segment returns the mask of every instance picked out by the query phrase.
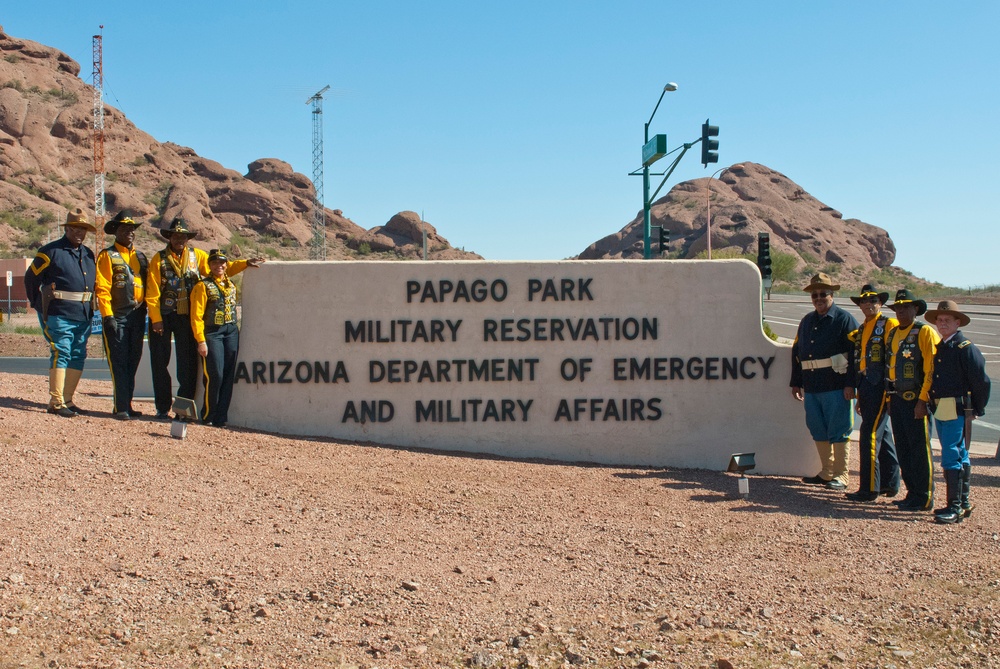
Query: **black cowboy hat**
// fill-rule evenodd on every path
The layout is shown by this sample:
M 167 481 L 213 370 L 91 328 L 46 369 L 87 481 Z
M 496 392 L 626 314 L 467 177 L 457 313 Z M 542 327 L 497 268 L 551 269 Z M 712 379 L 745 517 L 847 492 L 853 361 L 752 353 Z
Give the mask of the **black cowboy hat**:
M 104 232 L 110 235 L 114 235 L 121 224 L 122 225 L 138 226 L 142 223 L 133 220 L 130 213 L 126 210 L 122 210 L 112 219 L 106 222 L 104 226 Z
M 856 304 L 860 304 L 862 298 L 877 297 L 879 303 L 884 305 L 888 300 L 889 295 L 888 291 L 884 292 L 880 292 L 871 284 L 866 284 L 861 288 L 859 297 L 850 296 L 850 299 Z
M 160 229 L 159 232 L 162 237 L 168 240 L 172 237 L 173 234 L 180 233 L 187 235 L 188 240 L 196 238 L 198 233 L 190 230 L 187 226 L 184 220 L 178 217 L 173 219 L 173 220 L 168 227 Z
M 896 292 L 894 302 L 887 307 L 895 311 L 897 307 L 913 304 L 917 307 L 916 315 L 919 316 L 925 313 L 927 309 L 926 301 L 921 299 L 917 299 L 909 289 L 901 289 Z

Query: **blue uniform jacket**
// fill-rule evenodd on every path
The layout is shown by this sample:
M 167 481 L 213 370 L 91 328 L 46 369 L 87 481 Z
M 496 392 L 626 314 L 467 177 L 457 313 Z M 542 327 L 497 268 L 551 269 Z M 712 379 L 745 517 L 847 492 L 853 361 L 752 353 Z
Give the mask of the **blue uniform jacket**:
M 929 394 L 932 399 L 937 399 L 950 397 L 963 398 L 971 392 L 972 406 L 977 416 L 983 416 L 988 402 L 991 388 L 991 381 L 985 370 L 986 363 L 983 355 L 974 344 L 959 331 L 946 342 L 938 343 L 935 357 L 932 383 Z
M 27 296 L 33 308 L 40 312 L 42 307 L 41 290 L 42 286 L 54 284 L 54 290 L 73 292 L 93 292 L 96 274 L 95 257 L 92 250 L 83 244 L 75 249 L 65 236 L 40 248 L 25 274 L 25 287 Z M 91 301 L 85 302 L 53 299 L 49 305 L 47 314 L 61 316 L 70 320 L 82 322 L 91 320 L 93 309 Z
M 812 370 L 802 370 L 802 360 L 822 360 L 841 353 L 849 359 L 849 365 L 853 360 L 854 343 L 849 336 L 860 325 L 851 314 L 834 304 L 822 318 L 815 310 L 804 317 L 800 323 L 792 350 L 792 373 L 789 387 L 800 387 L 807 393 L 818 393 L 839 390 L 851 386 L 851 374 L 836 374 L 831 367 Z

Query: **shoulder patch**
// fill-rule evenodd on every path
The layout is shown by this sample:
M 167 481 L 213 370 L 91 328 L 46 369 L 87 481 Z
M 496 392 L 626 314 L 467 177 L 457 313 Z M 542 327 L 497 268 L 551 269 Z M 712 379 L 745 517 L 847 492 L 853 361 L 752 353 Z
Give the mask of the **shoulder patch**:
M 51 261 L 49 257 L 44 253 L 38 252 L 35 257 L 30 267 L 33 272 L 36 276 L 42 272 L 47 267 L 48 267 Z
M 851 342 L 857 342 L 860 335 L 860 329 L 855 329 L 848 334 L 848 337 Z
M 973 343 L 969 340 L 965 340 L 958 344 L 958 348 L 961 349 L 966 347 L 972 344 Z

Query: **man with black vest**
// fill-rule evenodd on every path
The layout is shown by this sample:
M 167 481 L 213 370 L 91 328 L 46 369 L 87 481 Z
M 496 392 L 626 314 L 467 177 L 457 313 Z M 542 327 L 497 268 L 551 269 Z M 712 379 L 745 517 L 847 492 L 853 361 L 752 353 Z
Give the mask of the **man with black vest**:
M 907 489 L 906 497 L 897 503 L 901 510 L 910 511 L 930 510 L 933 504 L 934 486 L 928 412 L 929 392 L 933 376 L 934 357 L 940 337 L 934 329 L 914 317 L 926 313 L 926 301 L 916 298 L 909 289 L 900 289 L 896 294 L 894 302 L 889 306 L 895 313 L 900 324 L 888 334 L 886 347 L 887 359 L 886 393 L 889 399 L 889 413 L 902 477 Z
M 861 288 L 859 296 L 849 297 L 862 311 L 866 321 L 851 335 L 855 345 L 851 374 L 857 400 L 856 412 L 861 416 L 859 444 L 860 478 L 859 490 L 845 495 L 852 501 L 871 502 L 881 495 L 896 496 L 900 485 L 899 466 L 888 422 L 888 405 L 885 394 L 885 342 L 888 332 L 899 325 L 897 320 L 882 313 L 881 308 L 888 300 L 888 292 L 878 292 L 870 283 Z
M 959 329 L 969 324 L 972 320 L 958 309 L 958 305 L 949 299 L 939 303 L 938 308 L 927 312 L 926 319 L 935 325 L 942 338 L 937 347 L 930 390 L 930 405 L 934 412 L 938 437 L 941 444 L 941 463 L 946 484 L 947 494 L 945 507 L 935 510 L 935 522 L 947 524 L 959 523 L 971 515 L 973 508 L 969 500 L 971 468 L 969 453 L 972 423 L 975 418 L 983 416 L 990 396 L 991 381 L 985 370 L 986 360 L 976 345 L 966 338 Z
M 37 312 L 44 337 L 51 350 L 49 374 L 49 399 L 47 412 L 71 419 L 84 411 L 74 404 L 73 397 L 84 367 L 93 312 L 93 295 L 95 276 L 95 260 L 93 252 L 84 243 L 87 233 L 96 231 L 81 207 L 67 213 L 63 237 L 40 248 L 25 274 L 25 287 L 28 300 Z
M 96 294 L 102 318 L 104 342 L 114 389 L 113 412 L 115 419 L 128 420 L 142 414 L 131 406 L 135 384 L 135 376 L 142 354 L 146 315 L 145 290 L 148 262 L 144 254 L 132 247 L 138 225 L 124 210 L 105 224 L 104 233 L 115 236 L 115 242 L 99 254 L 97 260 Z
M 146 301 L 150 325 L 149 340 L 150 360 L 157 418 L 168 418 L 172 402 L 172 382 L 168 368 L 171 356 L 171 335 L 176 349 L 175 367 L 178 383 L 177 396 L 194 400 L 200 360 L 190 321 L 190 294 L 195 285 L 209 274 L 208 253 L 189 244 L 198 234 L 190 230 L 182 219 L 176 217 L 168 227 L 158 232 L 169 242 L 167 247 L 155 254 L 151 261 L 146 293 Z M 226 275 L 230 277 L 237 275 L 248 266 L 257 266 L 265 260 L 259 257 L 227 262 Z

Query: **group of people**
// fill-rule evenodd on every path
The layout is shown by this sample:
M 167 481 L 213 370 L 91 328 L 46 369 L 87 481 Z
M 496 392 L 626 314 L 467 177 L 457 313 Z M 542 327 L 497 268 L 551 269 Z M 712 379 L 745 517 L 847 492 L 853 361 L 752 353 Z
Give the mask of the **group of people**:
M 941 447 L 941 464 L 947 489 L 945 506 L 933 510 L 937 523 L 957 524 L 971 515 L 970 488 L 971 465 L 969 454 L 972 420 L 984 415 L 991 388 L 982 352 L 958 330 L 972 320 L 953 301 L 944 300 L 932 311 L 908 289 L 898 290 L 892 303 L 887 304 L 889 294 L 867 284 L 852 299 L 866 319 L 862 324 L 834 302 L 834 293 L 840 289 L 825 273 L 818 273 L 803 290 L 810 294 L 814 309 L 801 320 L 793 346 L 791 385 L 793 396 L 804 403 L 807 428 L 815 442 L 822 469 L 815 475 L 803 478 L 803 482 L 845 492 L 848 486 L 850 446 L 855 410 L 861 417 L 859 444 L 860 489 L 845 494 L 850 501 L 870 504 L 880 496 L 897 497 L 902 482 L 906 489 L 905 497 L 895 502 L 900 510 L 914 512 L 932 510 L 934 491 L 930 422 L 932 415 Z M 882 313 L 883 306 L 891 310 L 895 317 Z M 916 319 L 924 315 L 927 323 Z
M 204 400 L 200 415 L 201 421 L 221 428 L 227 424 L 239 344 L 236 318 L 237 290 L 230 277 L 264 262 L 263 258 L 231 261 L 222 250 L 204 251 L 189 244 L 197 235 L 178 217 L 159 233 L 168 243 L 149 260 L 133 244 L 140 223 L 123 210 L 104 225 L 104 233 L 114 236 L 114 242 L 96 256 L 84 243 L 88 233 L 98 232 L 80 207 L 67 214 L 63 237 L 40 248 L 25 274 L 25 288 L 51 350 L 48 412 L 68 419 L 86 413 L 74 403 L 74 394 L 82 374 L 95 309 L 100 311 L 104 346 L 113 384 L 113 416 L 126 421 L 143 415 L 133 407 L 134 386 L 147 329 L 156 418 L 168 419 L 174 401 L 169 367 L 172 347 L 176 350 L 177 397 L 194 401 L 200 365 L 204 380 Z

